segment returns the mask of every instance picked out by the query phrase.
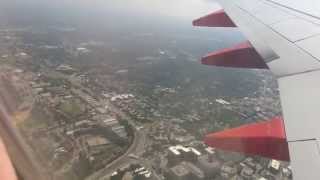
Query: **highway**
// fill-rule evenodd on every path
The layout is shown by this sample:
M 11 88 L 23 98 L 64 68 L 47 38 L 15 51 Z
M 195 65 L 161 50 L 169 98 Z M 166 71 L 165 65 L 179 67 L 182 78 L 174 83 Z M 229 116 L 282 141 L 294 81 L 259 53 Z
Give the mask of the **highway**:
M 126 166 L 130 163 L 136 162 L 138 161 L 131 158 L 127 156 L 130 154 L 138 154 L 145 148 L 146 140 L 147 129 L 144 130 L 136 131 L 135 130 L 135 135 L 133 143 L 131 145 L 126 152 L 126 153 L 119 157 L 111 163 L 109 164 L 104 168 L 94 173 L 86 178 L 86 180 L 98 180 L 102 179 L 106 176 L 108 176 L 118 169 Z
M 147 143 L 147 139 L 146 135 L 148 134 L 149 127 L 146 127 L 140 130 L 134 129 L 134 138 L 132 143 L 125 153 L 101 169 L 87 177 L 86 180 L 100 180 L 107 179 L 104 177 L 110 176 L 112 173 L 120 168 L 124 167 L 131 163 L 137 162 L 140 160 L 135 160 L 127 156 L 130 154 L 140 155 L 144 150 Z M 125 113 L 115 106 L 109 101 L 105 101 L 104 104 L 107 104 L 110 110 L 121 116 L 122 117 L 120 118 L 127 119 L 129 124 L 135 129 L 136 125 L 133 121 L 130 121 L 130 117 L 128 117 L 126 113 Z M 72 78 L 58 72 L 49 70 L 48 69 L 49 75 L 53 75 L 55 77 L 60 77 L 66 79 L 72 84 L 78 87 L 82 90 L 84 89 L 88 92 L 92 92 L 91 91 L 72 79 Z

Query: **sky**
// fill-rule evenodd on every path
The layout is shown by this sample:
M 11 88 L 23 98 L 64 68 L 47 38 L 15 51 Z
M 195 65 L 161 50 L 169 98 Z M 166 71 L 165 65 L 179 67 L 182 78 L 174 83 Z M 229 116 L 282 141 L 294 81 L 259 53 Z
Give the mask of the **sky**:
M 208 0 L 27 0 L 29 1 L 21 0 L 1 0 L 0 5 L 0 10 L 4 13 L 13 13 L 21 11 L 27 11 L 26 16 L 30 13 L 31 15 L 38 12 L 41 13 L 54 14 L 56 13 L 70 11 L 70 13 L 79 11 L 85 13 L 98 13 L 114 11 L 120 12 L 133 13 L 143 14 L 149 16 L 168 16 L 174 18 L 178 18 L 187 20 L 194 19 L 201 16 L 205 15 L 215 10 L 220 8 L 220 6 L 213 2 Z
M 206 51 L 220 47 L 224 44 L 229 45 L 233 40 L 238 41 L 242 41 L 242 37 L 237 33 L 235 29 L 214 28 L 194 27 L 191 25 L 193 20 L 206 15 L 222 8 L 212 0 L 0 0 L 0 29 L 1 23 L 6 22 L 15 26 L 26 27 L 41 28 L 62 26 L 74 28 L 87 32 L 91 32 L 91 35 L 102 34 L 112 36 L 117 34 L 148 33 L 157 33 L 164 37 L 169 37 L 173 39 L 183 39 L 195 45 L 202 42 L 202 46 L 207 47 Z

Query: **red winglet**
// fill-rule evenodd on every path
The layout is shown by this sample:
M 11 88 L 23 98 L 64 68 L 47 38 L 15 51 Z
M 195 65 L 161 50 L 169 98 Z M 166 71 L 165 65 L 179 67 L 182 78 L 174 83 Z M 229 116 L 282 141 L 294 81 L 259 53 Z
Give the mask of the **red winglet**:
M 219 66 L 230 67 L 249 68 L 268 69 L 268 67 L 262 58 L 256 51 L 252 46 L 250 42 L 246 40 L 246 42 L 241 43 L 233 47 L 220 50 L 217 51 L 209 54 L 201 59 L 202 63 L 202 64 L 209 65 Z
M 244 153 L 254 155 L 258 155 L 274 159 L 288 161 L 290 160 L 288 146 L 284 129 L 283 118 L 277 117 L 269 121 L 257 123 L 241 126 L 237 128 L 227 130 L 207 135 L 204 140 L 207 145 L 213 147 L 225 150 Z
M 236 26 L 233 22 L 225 12 L 224 10 L 220 10 L 215 12 L 214 12 L 206 16 L 205 16 L 193 21 L 193 25 L 196 26 L 216 27 L 236 27 Z

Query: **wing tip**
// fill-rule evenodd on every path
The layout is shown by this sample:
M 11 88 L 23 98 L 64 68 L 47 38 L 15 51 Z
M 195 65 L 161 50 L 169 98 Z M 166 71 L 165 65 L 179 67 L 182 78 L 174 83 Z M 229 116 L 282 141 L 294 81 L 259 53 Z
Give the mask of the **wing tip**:
M 268 121 L 241 126 L 237 128 L 230 129 L 207 135 L 204 139 L 205 144 L 212 147 L 219 148 L 224 150 L 238 152 L 253 155 L 258 155 L 263 156 L 269 158 L 276 159 L 284 161 L 290 161 L 289 150 L 284 129 L 283 118 L 276 117 Z
M 221 66 L 225 67 L 244 68 L 266 69 L 268 69 L 268 67 L 260 55 L 258 54 L 249 41 L 245 41 L 245 42 L 240 43 L 232 47 L 221 49 L 211 53 L 201 58 L 201 63 L 205 65 Z
M 212 13 L 197 19 L 192 22 L 193 26 L 197 26 L 214 27 L 236 27 L 236 26 L 232 20 L 230 18 L 225 12 L 223 9 L 215 11 Z

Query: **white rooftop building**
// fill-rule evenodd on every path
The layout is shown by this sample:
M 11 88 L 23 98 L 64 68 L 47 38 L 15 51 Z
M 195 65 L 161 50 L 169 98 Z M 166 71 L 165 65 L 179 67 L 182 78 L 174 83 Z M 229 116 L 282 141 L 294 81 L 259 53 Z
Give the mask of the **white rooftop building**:
M 187 153 L 187 152 L 191 152 L 198 156 L 201 156 L 201 151 L 200 153 L 197 149 L 190 147 L 185 147 L 181 145 L 175 145 L 177 146 L 173 146 L 169 147 L 169 149 L 172 153 L 176 155 L 180 155 L 181 153 L 181 151 Z
M 214 100 L 218 103 L 219 103 L 223 105 L 228 105 L 232 104 L 227 101 L 224 101 L 226 100 L 219 98 L 221 99 L 218 99 Z

